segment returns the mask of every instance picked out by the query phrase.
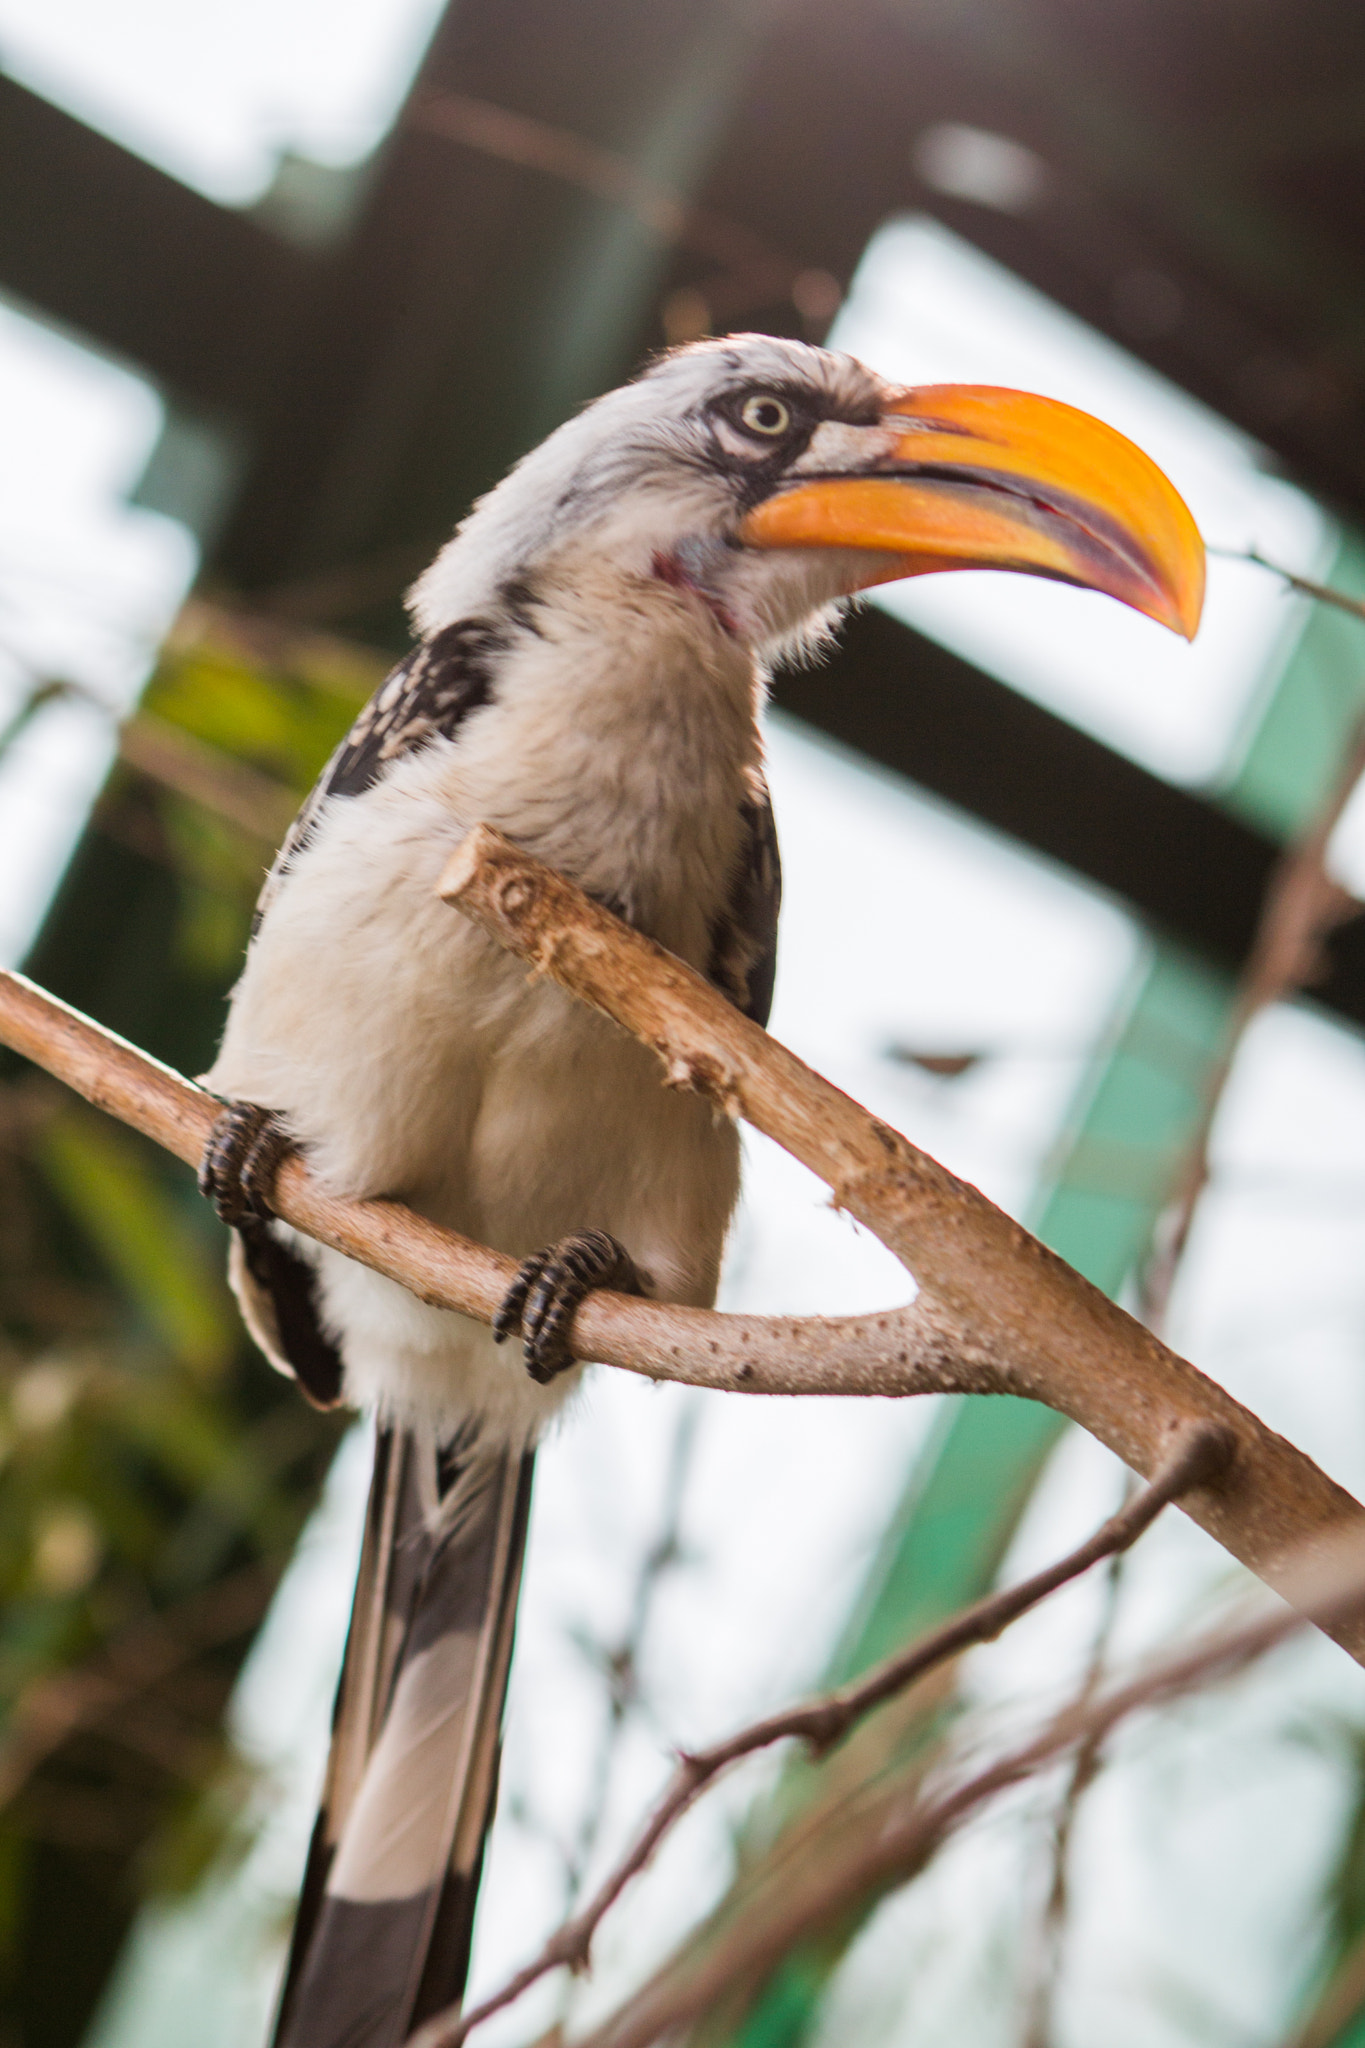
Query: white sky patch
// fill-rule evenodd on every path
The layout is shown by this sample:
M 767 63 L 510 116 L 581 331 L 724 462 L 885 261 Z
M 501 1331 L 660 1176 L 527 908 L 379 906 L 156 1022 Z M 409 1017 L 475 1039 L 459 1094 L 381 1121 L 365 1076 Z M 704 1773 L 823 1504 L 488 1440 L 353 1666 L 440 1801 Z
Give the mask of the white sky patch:
M 0 67 L 24 84 L 212 198 L 243 205 L 262 195 L 284 150 L 332 167 L 363 159 L 390 126 L 438 16 L 440 0 L 210 0 L 0 0 Z
M 11 722 L 39 680 L 53 677 L 79 684 L 88 697 L 49 704 L 0 757 L 0 962 L 13 964 L 29 942 L 112 757 L 114 721 L 135 701 L 154 651 L 193 575 L 197 555 L 191 537 L 176 521 L 125 504 L 161 429 L 162 404 L 144 380 L 0 303 L 0 693 L 0 732 Z
M 917 218 L 890 223 L 869 244 L 828 342 L 901 383 L 980 382 L 1028 389 L 1088 410 L 1130 437 L 1162 467 L 1185 497 L 1208 544 L 1236 550 L 1251 547 L 1300 574 L 1321 575 L 1331 557 L 1334 534 L 1311 498 L 1260 468 L 1265 452 L 1230 424 L 936 222 Z M 877 601 L 924 632 L 1164 776 L 1186 784 L 1213 780 L 1225 765 L 1248 706 L 1297 636 L 1302 614 L 1265 570 L 1211 557 L 1204 624 L 1193 646 L 1109 598 L 1018 575 L 978 571 L 925 576 L 886 588 Z

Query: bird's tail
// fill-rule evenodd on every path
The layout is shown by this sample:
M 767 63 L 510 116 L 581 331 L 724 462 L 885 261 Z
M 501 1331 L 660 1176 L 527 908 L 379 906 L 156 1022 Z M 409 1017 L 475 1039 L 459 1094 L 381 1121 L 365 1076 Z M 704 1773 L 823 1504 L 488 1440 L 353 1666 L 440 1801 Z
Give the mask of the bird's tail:
M 482 1855 L 496 1788 L 501 1723 L 530 1499 L 532 1452 L 482 1444 L 474 1428 L 440 1446 L 405 1428 L 379 1430 L 363 1549 L 322 1802 L 312 1842 L 274 2039 L 275 2048 L 398 2048 L 426 2017 L 458 1998 L 463 1990 Z

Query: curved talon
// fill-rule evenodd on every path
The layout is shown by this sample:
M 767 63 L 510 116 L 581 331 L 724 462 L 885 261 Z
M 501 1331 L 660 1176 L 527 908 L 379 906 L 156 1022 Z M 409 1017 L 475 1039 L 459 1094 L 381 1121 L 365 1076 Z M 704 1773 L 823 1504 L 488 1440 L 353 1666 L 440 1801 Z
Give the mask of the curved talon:
M 497 1343 L 519 1329 L 523 1340 L 527 1370 L 532 1379 L 544 1385 L 574 1363 L 567 1336 L 574 1315 L 587 1293 L 602 1287 L 628 1293 L 643 1293 L 641 1277 L 627 1250 L 606 1232 L 594 1230 L 574 1234 L 524 1260 L 507 1291 L 491 1326 Z
M 253 1103 L 238 1102 L 227 1105 L 212 1127 L 199 1168 L 198 1184 L 201 1194 L 212 1201 L 222 1221 L 235 1227 L 252 1218 L 259 1220 L 273 1216 L 272 1196 L 279 1165 L 294 1145 L 272 1112 Z
M 509 1286 L 491 1325 L 494 1342 L 501 1344 L 508 1337 L 520 1331 L 523 1311 L 531 1283 L 538 1275 L 542 1260 L 549 1256 L 549 1252 L 543 1252 L 523 1261 L 516 1276 Z

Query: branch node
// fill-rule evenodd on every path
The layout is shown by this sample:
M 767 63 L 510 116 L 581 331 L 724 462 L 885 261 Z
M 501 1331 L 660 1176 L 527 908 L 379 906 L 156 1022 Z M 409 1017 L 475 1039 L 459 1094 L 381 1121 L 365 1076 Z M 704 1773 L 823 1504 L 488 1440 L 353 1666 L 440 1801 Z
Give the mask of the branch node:
M 826 1705 L 811 1709 L 800 1731 L 813 1761 L 820 1761 L 842 1738 L 850 1726 L 854 1717 L 853 1708 L 831 1701 Z
M 533 888 L 527 879 L 515 873 L 502 878 L 496 885 L 495 894 L 496 907 L 502 915 L 514 921 L 532 907 L 534 899 Z
M 709 1051 L 692 1050 L 666 1054 L 665 1085 L 671 1089 L 695 1092 L 708 1097 L 732 1120 L 739 1120 L 743 1108 L 738 1075 L 729 1063 Z
M 1179 1460 L 1179 1492 L 1170 1497 L 1176 1498 L 1198 1487 L 1209 1487 L 1225 1477 L 1237 1454 L 1237 1436 L 1230 1424 L 1208 1419 L 1200 1419 L 1181 1432 L 1186 1438 L 1183 1450 L 1177 1442 L 1171 1453 L 1172 1464 Z

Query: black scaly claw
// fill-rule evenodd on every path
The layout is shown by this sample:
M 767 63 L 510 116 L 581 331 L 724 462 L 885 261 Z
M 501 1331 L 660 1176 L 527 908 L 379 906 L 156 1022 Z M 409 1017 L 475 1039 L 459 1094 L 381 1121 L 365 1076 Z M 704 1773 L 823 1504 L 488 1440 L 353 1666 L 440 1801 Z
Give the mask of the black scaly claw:
M 640 1274 L 626 1249 L 606 1232 L 593 1230 L 573 1234 L 523 1261 L 498 1310 L 491 1329 L 497 1343 L 519 1331 L 524 1344 L 526 1369 L 533 1380 L 544 1385 L 574 1363 L 567 1341 L 568 1328 L 586 1294 L 601 1287 L 638 1295 L 644 1291 Z
M 275 1178 L 284 1156 L 295 1147 L 272 1112 L 248 1101 L 227 1104 L 213 1126 L 199 1167 L 198 1180 L 199 1192 L 212 1201 L 223 1222 L 240 1227 L 244 1221 L 262 1220 L 274 1214 L 272 1199 Z

